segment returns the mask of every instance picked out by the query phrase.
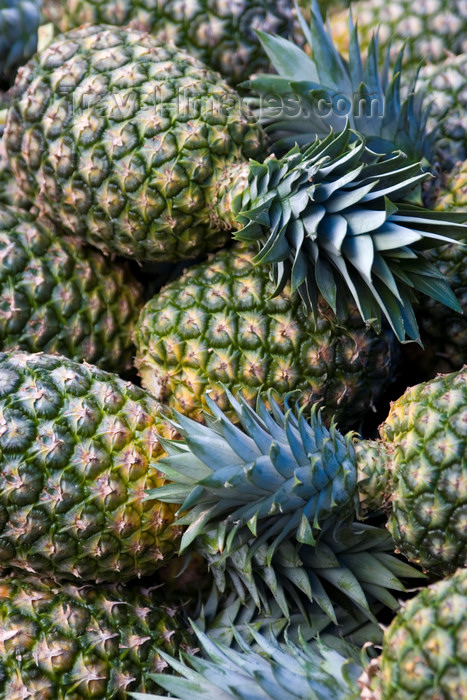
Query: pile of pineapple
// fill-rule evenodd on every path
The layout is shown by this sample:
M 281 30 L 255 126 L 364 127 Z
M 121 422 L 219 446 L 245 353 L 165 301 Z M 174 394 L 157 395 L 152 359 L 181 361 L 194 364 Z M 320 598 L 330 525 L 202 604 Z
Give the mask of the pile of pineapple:
M 289 700 L 458 700 L 467 694 L 467 322 L 461 314 L 467 303 L 467 2 L 356 0 L 349 13 L 345 2 L 237 0 L 231 3 L 178 0 L 0 0 L 0 78 L 2 89 L 0 167 L 0 698 L 8 700 L 79 700 L 88 698 Z

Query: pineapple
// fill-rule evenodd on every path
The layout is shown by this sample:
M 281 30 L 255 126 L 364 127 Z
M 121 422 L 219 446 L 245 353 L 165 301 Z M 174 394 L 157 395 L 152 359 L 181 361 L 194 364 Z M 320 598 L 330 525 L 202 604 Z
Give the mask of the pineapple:
M 320 402 L 330 411 L 336 412 L 344 423 L 354 425 L 376 401 L 389 382 L 397 362 L 398 350 L 390 333 L 380 336 L 366 329 L 354 308 L 344 324 L 337 323 L 330 309 L 321 303 L 317 326 L 304 312 L 297 294 L 292 294 L 288 285 L 278 296 L 273 296 L 274 286 L 264 268 L 253 265 L 254 250 L 238 244 L 235 248 L 219 252 L 209 260 L 189 269 L 181 278 L 172 282 L 144 306 L 135 329 L 136 365 L 144 387 L 159 400 L 187 415 L 195 417 L 205 405 L 205 393 L 208 389 L 225 410 L 228 405 L 224 387 L 236 392 L 242 390 L 251 401 L 259 390 L 274 389 L 279 395 L 295 389 L 302 391 L 307 402 Z
M 385 632 L 381 657 L 370 661 L 368 651 L 360 652 L 336 638 L 327 644 L 310 644 L 301 638 L 299 645 L 287 639 L 285 645 L 252 631 L 256 649 L 240 635 L 235 634 L 241 649 L 235 651 L 194 627 L 202 651 L 202 658 L 189 656 L 185 651 L 180 661 L 161 651 L 161 656 L 180 675 L 174 676 L 157 674 L 152 676 L 172 697 L 181 700 L 210 700 L 215 697 L 230 700 L 264 699 L 279 700 L 304 699 L 321 700 L 458 700 L 464 696 L 467 682 L 465 639 L 467 600 L 467 569 L 460 569 L 449 578 L 427 587 L 403 607 Z M 159 696 L 135 693 L 136 700 L 156 700 Z
M 467 685 L 467 664 L 465 642 L 467 622 L 467 569 L 457 570 L 451 577 L 427 587 L 405 605 L 385 632 L 379 672 L 375 684 L 384 700 L 414 700 L 418 698 L 442 698 L 448 700 L 458 700 L 464 696 Z
M 139 388 L 91 365 L 77 363 L 64 357 L 11 351 L 0 355 L 0 468 L 2 472 L 0 554 L 2 566 L 63 579 L 91 581 L 123 581 L 155 571 L 175 550 L 180 528 L 172 527 L 174 508 L 153 500 L 142 500 L 146 491 L 165 482 L 157 467 L 158 460 L 163 453 L 159 437 L 165 432 L 159 421 L 160 406 L 151 396 Z
M 190 647 L 190 638 L 175 610 L 161 603 L 157 590 L 142 585 L 124 586 L 120 584 L 82 585 L 61 585 L 30 577 L 23 577 L 14 575 L 0 580 L 0 621 L 1 635 L 0 660 L 2 671 L 0 682 L 0 697 L 10 700 L 29 698 L 57 700 L 95 698 L 105 700 L 110 698 L 122 700 L 130 697 L 131 691 L 150 691 L 159 688 L 148 675 L 162 670 L 167 665 L 160 655 L 161 650 L 173 654 Z
M 144 301 L 142 287 L 125 263 L 115 261 L 111 263 L 99 252 L 83 245 L 81 241 L 65 239 L 51 222 L 40 219 L 12 207 L 0 206 L 0 346 L 3 350 L 16 348 L 32 352 L 44 352 L 62 354 L 79 361 L 84 359 L 105 369 L 126 372 L 132 368 L 133 347 L 131 337 L 134 325 Z
M 270 412 L 260 400 L 256 412 L 244 401 L 228 396 L 242 427 L 236 427 L 210 398 L 206 399 L 212 415 L 206 415 L 207 426 L 202 426 L 179 413 L 171 423 L 184 441 L 161 441 L 170 456 L 160 461 L 158 466 L 172 483 L 149 493 L 164 502 L 180 504 L 178 524 L 186 527 L 179 547 L 182 552 L 193 548 L 207 558 L 220 589 L 230 578 L 259 602 L 271 595 L 286 608 L 285 598 L 297 589 L 328 611 L 333 596 L 325 587 L 332 584 L 351 599 L 359 588 L 361 610 L 366 595 L 388 604 L 388 586 L 402 563 L 387 554 L 394 547 L 433 575 L 450 573 L 467 562 L 466 514 L 467 504 L 467 368 L 410 388 L 392 407 L 380 430 L 381 440 L 359 440 L 352 432 L 343 437 L 333 425 L 326 429 L 316 409 L 309 419 L 286 404 L 285 414 L 269 396 Z M 388 533 L 352 520 L 385 509 L 392 543 L 369 541 Z
M 392 0 L 389 4 L 383 0 L 367 0 L 355 3 L 352 7 L 355 20 L 358 24 L 362 39 L 362 49 L 369 45 L 374 30 L 380 26 L 380 43 L 383 49 L 389 48 L 393 60 L 407 41 L 407 66 L 415 70 L 422 61 L 431 61 L 437 63 L 447 56 L 448 52 L 458 54 L 467 52 L 467 3 L 463 0 L 420 0 L 416 3 L 406 0 Z M 343 12 L 330 17 L 331 28 L 335 37 L 340 39 L 339 48 L 344 51 L 348 46 L 347 21 L 347 13 Z
M 255 30 L 262 30 L 286 36 L 293 32 L 294 9 L 292 0 L 277 0 L 273 3 L 262 0 L 236 0 L 232 2 L 201 0 L 110 0 L 68 0 L 62 3 L 62 12 L 58 25 L 62 31 L 67 31 L 86 23 L 116 25 L 121 26 L 130 24 L 138 29 L 150 32 L 162 44 L 172 42 L 198 58 L 209 67 L 225 76 L 233 85 L 247 79 L 252 72 L 263 72 L 269 70 L 269 63 L 259 44 Z
M 330 136 L 301 153 L 297 148 L 280 160 L 271 157 L 261 164 L 246 159 L 262 155 L 266 136 L 251 114 L 239 104 L 239 96 L 196 59 L 137 30 L 88 26 L 65 34 L 26 66 L 17 81 L 4 135 L 10 165 L 25 195 L 37 201 L 42 211 L 70 231 L 107 252 L 146 261 L 186 259 L 224 245 L 230 236 L 228 229 L 241 229 L 236 236 L 264 244 L 258 260 L 271 266 L 279 289 L 291 278 L 293 290 L 298 289 L 305 304 L 316 313 L 319 292 L 334 310 L 348 288 L 365 321 L 377 323 L 383 312 L 400 339 L 419 337 L 412 306 L 413 290 L 424 290 L 457 309 L 458 305 L 442 278 L 420 258 L 419 249 L 439 245 L 441 234 L 458 235 L 455 215 L 444 218 L 399 202 L 410 189 L 426 177 L 418 164 L 406 165 L 401 154 L 385 160 L 368 151 L 360 140 L 350 145 L 350 129 Z
M 41 18 L 41 12 L 42 0 L 0 0 L 0 74 L 9 79 L 16 73 L 17 68 L 25 63 L 37 51 L 38 31 Z

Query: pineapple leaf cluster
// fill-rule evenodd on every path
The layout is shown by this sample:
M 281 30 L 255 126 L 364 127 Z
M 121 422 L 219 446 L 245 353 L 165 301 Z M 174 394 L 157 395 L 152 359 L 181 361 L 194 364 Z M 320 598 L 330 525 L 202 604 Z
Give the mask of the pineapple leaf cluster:
M 381 329 L 381 315 L 388 321 L 399 340 L 419 338 L 419 331 L 413 307 L 416 291 L 428 294 L 459 312 L 461 308 L 443 275 L 421 255 L 421 251 L 447 243 L 467 232 L 464 214 L 432 212 L 416 205 L 403 202 L 411 187 L 427 177 L 418 164 L 407 164 L 404 154 L 394 154 L 388 158 L 372 159 L 362 139 L 349 145 L 351 131 L 348 124 L 341 132 L 316 141 L 302 153 L 297 146 L 281 159 L 269 158 L 262 164 L 252 165 L 249 188 L 232 202 L 241 226 L 235 238 L 260 246 L 254 262 L 270 265 L 278 293 L 290 278 L 292 291 L 298 291 L 306 307 L 317 315 L 318 299 L 321 295 L 334 311 L 342 315 L 346 298 L 351 297 L 365 322 Z

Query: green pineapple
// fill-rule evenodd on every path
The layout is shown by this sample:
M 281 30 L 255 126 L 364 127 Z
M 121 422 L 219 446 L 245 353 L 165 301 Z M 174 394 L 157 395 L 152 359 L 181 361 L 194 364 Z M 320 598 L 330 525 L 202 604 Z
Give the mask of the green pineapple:
M 390 48 L 393 60 L 407 41 L 407 66 L 415 70 L 421 61 L 432 61 L 437 63 L 444 58 L 448 52 L 458 54 L 467 52 L 467 8 L 465 0 L 424 0 L 414 3 L 409 0 L 392 0 L 389 4 L 383 0 L 366 0 L 362 2 L 356 2 L 352 7 L 355 20 L 358 24 L 362 39 L 362 49 L 367 47 L 376 28 L 380 27 L 380 43 L 383 49 Z M 339 42 L 340 49 L 345 50 L 348 44 L 347 23 L 347 12 L 330 16 L 331 29 Z
M 170 457 L 160 460 L 159 467 L 172 483 L 150 492 L 151 497 L 180 505 L 178 524 L 185 527 L 179 550 L 195 549 L 208 559 L 220 590 L 229 579 L 261 603 L 272 595 L 286 611 L 288 595 L 300 592 L 332 613 L 332 586 L 356 603 L 355 592 L 359 589 L 361 611 L 366 596 L 390 605 L 387 588 L 394 585 L 393 576 L 402 572 L 388 552 L 395 547 L 412 561 L 436 575 L 449 573 L 466 564 L 467 546 L 466 514 L 467 510 L 467 368 L 408 389 L 400 399 L 392 404 L 388 418 L 380 428 L 380 441 L 357 440 L 355 434 L 341 435 L 332 424 L 328 430 L 315 410 L 308 421 L 303 413 L 286 406 L 284 414 L 270 396 L 271 412 L 259 401 L 256 413 L 245 401 L 228 396 L 242 427 L 236 427 L 209 397 L 205 427 L 180 414 L 171 422 L 184 441 L 162 441 Z M 386 510 L 391 543 L 369 544 L 375 529 L 352 520 L 382 509 Z M 378 538 L 388 533 L 378 529 Z
M 391 379 L 398 357 L 397 348 L 389 332 L 380 337 L 365 328 L 356 309 L 352 309 L 345 323 L 337 323 L 331 311 L 324 303 L 320 305 L 319 319 L 316 326 L 303 309 L 297 294 L 291 294 L 289 285 L 277 296 L 273 296 L 274 286 L 264 268 L 252 264 L 254 252 L 244 246 L 237 245 L 188 270 L 181 278 L 172 282 L 144 306 L 135 329 L 136 356 L 135 361 L 144 386 L 159 400 L 187 415 L 196 416 L 205 404 L 205 393 L 208 389 L 225 410 L 228 406 L 224 387 L 236 392 L 242 391 L 251 401 L 260 390 L 272 389 L 282 395 L 291 390 L 301 390 L 307 402 L 321 402 L 329 412 L 335 412 L 344 423 L 354 425 L 376 401 Z
M 62 586 L 31 577 L 22 578 L 16 575 L 0 580 L 0 624 L 1 632 L 0 663 L 2 671 L 0 679 L 0 697 L 6 700 L 18 700 L 26 698 L 61 700 L 107 699 L 112 698 L 122 700 L 130 697 L 131 690 L 150 691 L 158 688 L 148 674 L 161 671 L 167 665 L 160 655 L 161 650 L 173 654 L 190 647 L 190 638 L 175 610 L 163 604 L 156 589 L 140 585 L 128 586 L 117 584 L 76 586 L 69 584 Z
M 9 78 L 13 77 L 18 67 L 26 63 L 29 58 L 35 53 L 37 48 L 38 32 L 41 16 L 42 0 L 0 0 L 0 73 Z
M 269 63 L 259 44 L 255 30 L 262 30 L 286 36 L 293 32 L 294 9 L 292 0 L 275 0 L 274 4 L 261 0 L 235 0 L 235 2 L 200 0 L 113 0 L 68 0 L 61 3 L 62 14 L 58 23 L 61 30 L 66 31 L 87 23 L 123 26 L 131 23 L 135 28 L 150 32 L 162 44 L 172 42 L 198 58 L 209 67 L 219 72 L 234 84 L 247 79 L 252 72 L 260 72 L 269 70 Z
M 420 698 L 441 698 L 445 700 L 457 700 L 464 696 L 467 685 L 467 664 L 465 639 L 467 624 L 467 569 L 457 570 L 451 577 L 427 587 L 405 605 L 385 632 L 379 672 L 375 682 L 376 688 L 380 688 L 382 700 L 413 700 Z
M 465 634 L 467 622 L 467 570 L 461 568 L 449 578 L 427 587 L 403 607 L 385 633 L 381 657 L 370 661 L 367 651 L 360 652 L 336 638 L 328 644 L 308 644 L 302 638 L 299 644 L 287 640 L 283 644 L 252 631 L 257 650 L 236 634 L 240 649 L 234 650 L 194 628 L 202 650 L 202 657 L 193 657 L 184 652 L 180 661 L 163 652 L 161 656 L 177 672 L 178 676 L 158 675 L 152 676 L 172 697 L 182 700 L 210 700 L 214 697 L 241 700 L 288 700 L 294 698 L 316 700 L 457 700 L 464 696 L 467 685 Z M 136 700 L 156 700 L 159 696 L 135 693 Z
M 165 433 L 159 419 L 160 406 L 151 396 L 139 388 L 91 365 L 77 363 L 61 356 L 13 352 L 0 354 L 0 468 L 2 473 L 0 543 L 0 558 L 2 566 L 65 579 L 122 581 L 153 572 L 174 552 L 180 528 L 172 527 L 174 508 L 153 500 L 142 501 L 146 491 L 165 482 L 157 468 L 158 460 L 163 453 L 159 436 Z
M 75 360 L 86 360 L 103 368 L 123 373 L 131 369 L 134 350 L 131 335 L 140 310 L 144 302 L 143 289 L 124 262 L 111 262 L 97 251 L 87 247 L 80 241 L 64 238 L 51 222 L 39 219 L 15 208 L 0 206 L 0 346 L 3 350 L 16 348 L 32 352 L 45 352 L 64 355 Z
M 228 229 L 241 228 L 236 236 L 266 244 L 257 260 L 271 265 L 279 289 L 290 278 L 306 304 L 316 312 L 320 293 L 334 310 L 348 289 L 365 321 L 377 323 L 383 312 L 400 338 L 419 338 L 412 307 L 413 290 L 426 291 L 455 308 L 460 308 L 441 277 L 419 257 L 419 249 L 439 245 L 439 234 L 458 235 L 454 214 L 447 219 L 399 202 L 425 175 L 417 164 L 405 166 L 401 155 L 379 160 L 358 141 L 351 146 L 349 129 L 315 144 L 302 154 L 296 149 L 280 160 L 271 157 L 262 165 L 246 159 L 262 155 L 266 135 L 247 110 L 240 106 L 238 94 L 195 59 L 134 29 L 88 27 L 65 34 L 29 63 L 17 81 L 4 136 L 11 167 L 20 187 L 55 221 L 104 251 L 142 260 L 181 260 L 221 247 L 230 236 Z

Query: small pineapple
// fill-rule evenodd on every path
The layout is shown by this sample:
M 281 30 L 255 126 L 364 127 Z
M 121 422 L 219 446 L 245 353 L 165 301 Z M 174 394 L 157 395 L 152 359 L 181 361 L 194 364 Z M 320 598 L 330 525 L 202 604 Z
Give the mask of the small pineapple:
M 144 304 L 143 288 L 133 275 L 126 262 L 110 261 L 99 252 L 74 239 L 66 239 L 51 221 L 38 219 L 18 209 L 0 205 L 0 346 L 2 350 L 18 348 L 26 351 L 62 354 L 77 361 L 86 360 L 104 369 L 125 373 L 131 369 L 134 350 L 131 337 L 140 309 Z
M 42 0 L 0 0 L 0 74 L 10 79 L 14 76 L 18 67 L 23 65 L 36 52 L 38 39 L 38 29 L 40 24 Z
M 199 0 L 68 0 L 61 2 L 61 16 L 57 23 L 62 31 L 67 31 L 86 23 L 122 26 L 130 24 L 136 28 L 151 33 L 162 44 L 172 42 L 198 58 L 205 64 L 225 77 L 234 85 L 244 81 L 254 72 L 263 72 L 269 70 L 269 63 L 259 44 L 255 30 L 262 30 L 285 36 L 292 32 L 294 24 L 294 9 L 292 0 L 277 0 L 273 3 L 262 0 L 236 0 L 230 2 Z
M 161 46 L 154 37 L 131 29 L 89 26 L 64 34 L 28 64 L 18 77 L 4 135 L 10 165 L 25 195 L 36 201 L 44 213 L 69 231 L 105 251 L 145 261 L 186 259 L 220 247 L 230 238 L 229 230 L 238 229 L 236 237 L 260 244 L 261 251 L 256 260 L 271 267 L 279 290 L 291 279 L 293 290 L 298 290 L 307 308 L 317 314 L 320 294 L 335 312 L 347 294 L 352 296 L 364 320 L 377 326 L 383 313 L 400 339 L 419 337 L 412 306 L 415 290 L 425 290 L 455 308 L 460 308 L 443 278 L 420 257 L 419 249 L 440 245 L 442 234 L 459 235 L 455 214 L 445 218 L 401 202 L 409 190 L 426 177 L 419 164 L 407 164 L 399 153 L 384 159 L 367 150 L 361 140 L 351 143 L 350 128 L 315 143 L 302 153 L 296 148 L 279 160 L 271 156 L 262 164 L 247 159 L 263 155 L 266 138 L 263 130 L 241 104 L 237 93 L 199 61 L 170 45 Z
M 467 367 L 460 372 L 445 375 L 407 390 L 391 407 L 389 415 L 380 428 L 381 440 L 358 440 L 354 434 L 341 435 L 333 425 L 327 430 L 316 409 L 307 421 L 303 412 L 287 405 L 284 413 L 269 396 L 270 410 L 259 400 L 256 413 L 245 401 L 228 396 L 242 427 L 236 427 L 209 397 L 207 401 L 211 412 L 204 427 L 179 413 L 171 423 L 184 441 L 162 441 L 169 456 L 158 463 L 160 469 L 172 483 L 149 493 L 167 503 L 180 503 L 178 524 L 185 526 L 180 548 L 182 552 L 193 548 L 207 558 L 220 589 L 229 577 L 260 602 L 272 594 L 281 604 L 294 587 L 322 606 L 324 611 L 329 610 L 333 596 L 325 586 L 332 584 L 355 603 L 355 590 L 359 590 L 359 603 L 373 596 L 387 606 L 391 575 L 415 575 L 397 567 L 403 563 L 388 556 L 393 547 L 434 575 L 450 573 L 467 563 Z M 352 522 L 356 515 L 360 517 L 386 509 L 391 543 L 370 544 L 372 526 Z
M 157 468 L 158 460 L 164 453 L 159 440 L 165 429 L 159 423 L 160 406 L 150 395 L 139 388 L 91 365 L 81 364 L 59 356 L 12 352 L 0 354 L 0 469 L 2 476 L 0 495 L 0 559 L 2 566 L 63 579 L 91 581 L 122 581 L 154 572 L 175 550 L 180 528 L 171 527 L 174 517 L 174 507 L 152 500 L 143 500 L 146 491 L 165 482 Z
M 95 585 L 61 585 L 30 577 L 21 577 L 16 574 L 0 580 L 0 624 L 2 639 L 0 649 L 0 661 L 2 672 L 0 679 L 0 697 L 9 700 L 31 698 L 56 700 L 92 698 L 106 700 L 110 698 L 117 700 L 128 699 L 133 690 L 146 691 L 156 690 L 159 686 L 151 680 L 150 674 L 158 672 L 168 666 L 161 656 L 161 650 L 172 655 L 190 647 L 190 637 L 175 610 L 163 604 L 156 589 L 140 585 L 124 586 L 119 584 Z
M 265 269 L 253 264 L 254 251 L 238 244 L 234 248 L 218 253 L 209 260 L 189 269 L 183 276 L 168 285 L 143 307 L 135 332 L 136 355 L 135 362 L 145 388 L 159 400 L 187 415 L 196 417 L 205 405 L 205 393 L 208 389 L 225 410 L 228 406 L 224 387 L 234 392 L 241 391 L 252 401 L 260 390 L 274 389 L 277 395 L 296 389 L 303 392 L 305 401 L 323 403 L 328 411 L 335 412 L 344 423 L 355 425 L 378 398 L 391 379 L 398 357 L 398 349 L 390 332 L 380 336 L 365 328 L 356 309 L 351 310 L 346 322 L 338 324 L 329 308 L 322 302 L 317 325 L 304 312 L 297 294 L 292 294 L 288 285 L 278 296 L 273 296 L 274 286 Z

